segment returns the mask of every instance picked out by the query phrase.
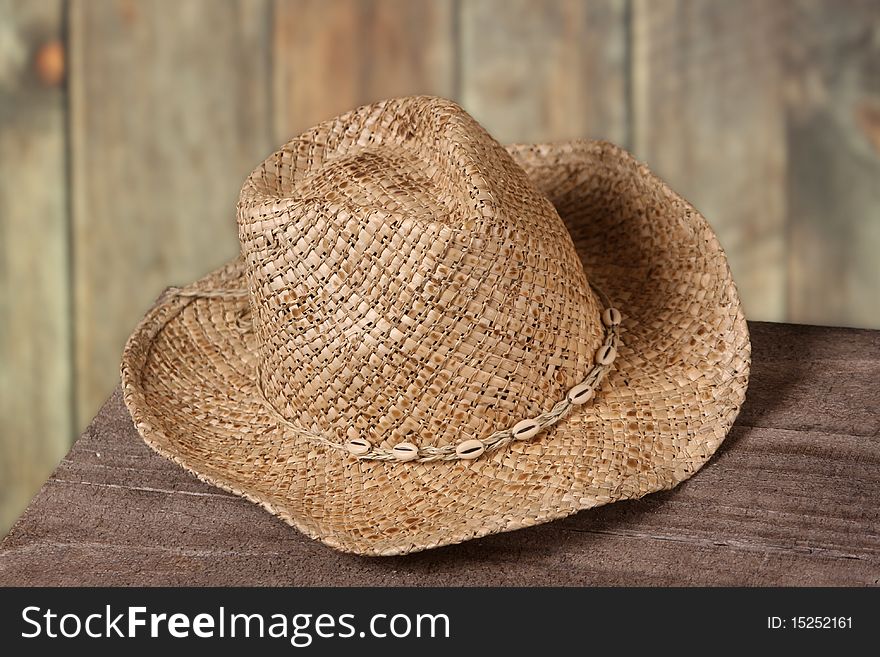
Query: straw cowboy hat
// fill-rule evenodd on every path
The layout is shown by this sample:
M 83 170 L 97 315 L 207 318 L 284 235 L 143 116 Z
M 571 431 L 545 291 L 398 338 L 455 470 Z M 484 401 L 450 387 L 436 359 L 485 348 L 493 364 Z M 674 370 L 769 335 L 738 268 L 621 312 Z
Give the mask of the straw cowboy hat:
M 237 208 L 241 257 L 189 286 L 167 290 L 130 336 L 121 362 L 125 403 L 149 446 L 212 484 L 252 500 L 308 535 L 340 550 L 369 555 L 406 553 L 550 521 L 598 505 L 668 489 L 695 473 L 721 444 L 746 394 L 750 357 L 748 330 L 724 253 L 704 217 L 628 154 L 610 143 L 588 141 L 503 147 L 456 104 L 442 99 L 412 96 L 368 105 L 316 126 L 268 157 L 244 182 Z

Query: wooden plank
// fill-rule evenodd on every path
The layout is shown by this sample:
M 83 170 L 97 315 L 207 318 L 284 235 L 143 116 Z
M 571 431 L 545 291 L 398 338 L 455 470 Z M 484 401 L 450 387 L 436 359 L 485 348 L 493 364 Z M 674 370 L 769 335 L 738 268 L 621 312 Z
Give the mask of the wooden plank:
M 36 3 L 19 0 L 0 0 L 0 427 L 0 536 L 4 533 L 69 447 L 74 434 L 71 418 L 70 357 L 66 169 L 65 158 L 63 8 L 60 0 Z
M 787 43 L 789 106 L 788 140 L 790 228 L 789 269 L 790 318 L 794 321 L 874 327 L 880 327 L 880 257 L 880 60 L 880 4 L 862 0 L 823 1 L 795 3 Z
M 276 142 L 281 143 L 319 122 L 360 105 L 395 96 L 424 94 L 455 97 L 455 2 L 449 0 L 276 0 L 274 26 L 274 65 L 273 88 Z
M 587 511 L 557 522 L 403 557 L 368 559 L 342 554 L 310 540 L 252 504 L 198 481 L 173 463 L 152 453 L 136 434 L 117 391 L 0 546 L 0 585 L 66 584 L 411 585 L 859 585 L 880 583 L 880 396 L 874 383 L 880 376 L 880 332 L 752 323 L 753 373 L 747 401 L 732 432 L 713 460 L 692 479 L 671 491 Z
M 504 142 L 546 141 L 582 137 L 605 138 L 626 145 L 628 141 L 626 3 L 622 0 L 602 0 L 595 2 L 576 0 L 462 0 L 460 9 L 461 103 L 497 138 Z
M 119 0 L 75 1 L 70 6 L 73 235 L 76 322 L 75 347 L 78 418 L 88 419 L 114 387 L 123 342 L 151 302 L 165 286 L 192 280 L 237 254 L 234 207 L 242 180 L 271 150 L 269 104 L 269 9 L 266 1 L 165 0 L 146 3 Z
M 787 27 L 789 2 L 686 0 L 634 0 L 632 34 L 633 151 L 707 216 L 725 248 L 749 318 L 767 320 L 783 320 L 786 311 L 785 258 L 787 209 L 786 174 L 787 158 L 783 75 L 779 48 Z

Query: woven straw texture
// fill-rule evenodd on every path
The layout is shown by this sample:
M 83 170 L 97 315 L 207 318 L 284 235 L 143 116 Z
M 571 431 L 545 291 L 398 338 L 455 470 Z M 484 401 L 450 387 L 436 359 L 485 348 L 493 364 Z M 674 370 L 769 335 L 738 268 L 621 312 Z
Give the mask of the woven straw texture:
M 454 102 L 414 96 L 369 105 L 314 127 L 268 158 L 244 183 L 237 211 L 242 257 L 185 288 L 164 294 L 130 337 L 123 356 L 122 379 L 126 404 L 147 444 L 209 482 L 250 499 L 304 532 L 338 549 L 369 555 L 401 554 L 545 522 L 591 507 L 672 487 L 698 470 L 721 444 L 742 403 L 748 378 L 750 347 L 746 325 L 723 251 L 701 215 L 623 150 L 602 141 L 502 147 Z M 529 441 L 516 441 L 472 460 L 409 462 L 361 459 L 327 445 L 361 438 L 380 451 L 405 442 L 420 448 L 441 447 L 483 437 L 549 410 L 590 370 L 605 337 L 600 300 L 590 286 L 600 288 L 623 314 L 617 358 L 593 399 Z

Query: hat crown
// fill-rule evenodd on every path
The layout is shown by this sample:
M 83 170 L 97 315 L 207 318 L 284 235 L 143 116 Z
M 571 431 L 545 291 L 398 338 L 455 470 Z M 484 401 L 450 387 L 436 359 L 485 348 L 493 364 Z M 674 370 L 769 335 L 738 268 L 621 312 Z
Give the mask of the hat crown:
M 387 449 L 403 441 L 422 446 L 443 446 L 486 435 L 547 410 L 587 373 L 603 337 L 599 304 L 592 293 L 572 241 L 551 203 L 537 191 L 502 146 L 456 104 L 438 98 L 410 97 L 369 105 L 321 124 L 289 142 L 254 171 L 245 182 L 238 204 L 239 236 L 246 265 L 263 395 L 292 424 L 335 440 L 362 438 Z

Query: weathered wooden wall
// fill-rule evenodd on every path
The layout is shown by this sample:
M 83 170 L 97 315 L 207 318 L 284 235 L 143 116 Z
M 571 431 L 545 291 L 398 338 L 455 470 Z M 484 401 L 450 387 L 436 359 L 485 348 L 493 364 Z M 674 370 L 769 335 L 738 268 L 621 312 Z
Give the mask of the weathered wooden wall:
M 393 95 L 428 93 L 456 98 L 502 141 L 546 140 L 580 136 L 608 138 L 632 149 L 707 215 L 721 235 L 750 318 L 880 327 L 880 4 L 873 0 L 298 0 L 50 0 L 0 0 L 0 534 L 115 385 L 120 348 L 135 322 L 164 285 L 189 281 L 236 253 L 233 206 L 240 181 L 272 148 L 315 122 L 362 103 Z
M 74 431 L 71 403 L 71 377 L 72 365 L 69 293 L 68 193 L 65 162 L 65 100 L 63 88 L 62 5 L 60 1 L 36 3 L 20 0 L 0 0 L 0 533 L 4 532 L 54 465 L 67 450 Z

